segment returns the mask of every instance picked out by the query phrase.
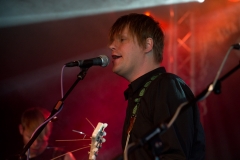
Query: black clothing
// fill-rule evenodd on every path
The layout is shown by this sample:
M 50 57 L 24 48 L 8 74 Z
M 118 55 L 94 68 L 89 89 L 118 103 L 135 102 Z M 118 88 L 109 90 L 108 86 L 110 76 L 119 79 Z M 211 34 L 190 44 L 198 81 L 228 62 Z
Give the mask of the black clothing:
M 48 147 L 44 150 L 45 151 L 36 157 L 30 158 L 30 160 L 48 160 L 56 157 L 66 153 L 63 149 L 55 147 Z M 63 157 L 59 157 L 58 159 L 55 160 L 64 160 L 64 157 L 66 156 L 61 156 Z
M 170 73 L 166 73 L 165 68 L 160 67 L 140 77 L 131 83 L 128 88 L 124 93 L 125 97 L 128 101 L 128 106 L 126 112 L 126 116 L 123 129 L 122 140 L 122 144 L 123 150 L 125 145 L 127 135 L 127 131 L 134 106 L 137 104 L 133 100 L 138 97 L 140 91 L 143 87 L 150 79 L 153 76 L 161 73 L 147 88 L 141 100 L 137 113 L 137 117 L 130 135 L 129 144 L 144 136 L 147 132 L 155 126 L 165 121 L 173 115 L 180 104 L 194 98 L 194 96 L 189 88 L 182 79 L 175 75 Z M 172 127 L 160 136 L 163 146 L 160 158 L 164 160 L 167 159 L 197 159 L 202 160 L 205 156 L 205 141 L 204 132 L 200 120 L 197 105 L 187 109 L 177 118 Z M 143 160 L 154 159 L 147 149 L 142 148 L 130 153 L 129 160 Z
M 63 149 L 56 147 L 47 147 L 41 154 L 35 157 L 31 158 L 28 159 L 31 160 L 49 160 L 53 158 L 57 158 L 55 157 L 62 155 L 66 153 Z M 7 160 L 19 160 L 20 156 L 19 158 L 20 155 L 18 154 L 11 156 L 6 159 Z M 24 156 L 21 156 L 21 159 L 27 160 L 27 156 L 26 155 L 22 155 Z M 56 159 L 57 160 L 64 160 L 64 157 L 66 156 L 62 156 Z

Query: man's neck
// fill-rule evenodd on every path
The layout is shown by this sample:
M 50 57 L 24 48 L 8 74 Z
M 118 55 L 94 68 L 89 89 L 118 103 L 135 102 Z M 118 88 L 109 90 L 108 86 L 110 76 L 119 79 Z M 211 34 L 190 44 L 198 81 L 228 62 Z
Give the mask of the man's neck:
M 139 70 L 138 74 L 134 74 L 134 75 L 130 77 L 132 78 L 126 78 L 130 83 L 137 79 L 138 78 L 155 69 L 159 68 L 160 66 L 158 63 L 157 65 L 153 65 L 150 67 L 145 67 L 145 69 Z

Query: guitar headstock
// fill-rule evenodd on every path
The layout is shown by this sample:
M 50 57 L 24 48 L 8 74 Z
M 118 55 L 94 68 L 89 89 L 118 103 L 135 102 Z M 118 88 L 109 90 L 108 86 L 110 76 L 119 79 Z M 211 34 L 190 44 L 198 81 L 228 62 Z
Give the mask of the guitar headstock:
M 98 154 L 98 151 L 101 147 L 103 142 L 104 143 L 106 140 L 102 137 L 105 136 L 106 136 L 106 132 L 104 130 L 107 126 L 108 124 L 107 123 L 103 123 L 99 122 L 97 126 L 94 130 L 92 134 L 91 141 L 91 146 L 89 154 L 89 160 L 96 160 L 96 158 Z

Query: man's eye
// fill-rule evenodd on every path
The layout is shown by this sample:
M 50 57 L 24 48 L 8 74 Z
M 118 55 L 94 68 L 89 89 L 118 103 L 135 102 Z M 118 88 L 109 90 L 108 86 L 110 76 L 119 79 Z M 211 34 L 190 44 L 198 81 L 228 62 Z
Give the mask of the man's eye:
M 122 42 L 126 39 L 121 38 L 120 41 Z

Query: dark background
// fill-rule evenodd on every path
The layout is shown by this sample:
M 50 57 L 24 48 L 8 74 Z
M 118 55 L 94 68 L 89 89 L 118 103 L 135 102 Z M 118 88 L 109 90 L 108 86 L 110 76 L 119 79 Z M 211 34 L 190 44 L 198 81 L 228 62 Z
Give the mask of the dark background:
M 142 13 L 149 12 L 154 18 L 160 22 L 165 31 L 166 41 L 163 65 L 168 71 L 180 75 L 189 85 L 197 96 L 215 77 L 222 61 L 230 46 L 240 42 L 240 3 L 223 0 L 219 1 L 209 0 L 203 3 L 187 3 L 124 11 L 106 13 L 102 14 L 58 20 L 49 21 L 38 23 L 4 27 L 0 28 L 0 66 L 1 130 L 1 141 L 0 160 L 7 156 L 16 153 L 18 149 L 22 147 L 21 137 L 18 131 L 18 126 L 22 112 L 26 109 L 34 106 L 47 108 L 50 112 L 61 97 L 61 70 L 64 64 L 71 61 L 96 57 L 100 55 L 107 55 L 111 59 L 111 53 L 107 46 L 108 42 L 108 32 L 110 27 L 119 16 L 133 12 Z M 120 143 L 122 126 L 125 115 L 126 102 L 122 92 L 127 88 L 128 82 L 111 72 L 112 63 L 105 68 L 96 66 L 90 68 L 84 80 L 80 81 L 65 101 L 63 109 L 58 116 L 58 121 L 54 122 L 53 134 L 50 141 L 56 146 L 64 147 L 69 152 L 91 143 L 82 141 L 70 142 L 55 142 L 59 139 L 79 139 L 84 136 L 71 131 L 74 129 L 92 135 L 93 127 L 87 122 L 86 117 L 96 126 L 98 122 L 108 123 L 106 141 L 98 156 L 99 160 L 111 159 L 121 153 Z M 239 115 L 240 107 L 240 72 L 239 70 L 222 82 L 221 95 L 211 94 L 206 100 L 199 102 L 199 108 L 201 112 L 201 118 L 206 136 L 206 160 L 221 159 L 240 159 L 240 137 Z M 64 94 L 69 89 L 76 79 L 81 69 L 77 68 L 65 68 L 63 74 L 63 80 Z M 240 50 L 232 50 L 224 67 L 221 76 L 240 63 Z M 191 38 L 184 43 L 191 48 L 191 54 L 187 54 L 186 47 L 178 44 L 187 32 L 191 32 Z M 73 153 L 77 159 L 88 159 L 88 148 Z M 186 23 L 179 23 L 179 19 L 189 12 L 192 16 L 188 19 L 184 19 Z M 169 14 L 174 10 L 174 18 Z

